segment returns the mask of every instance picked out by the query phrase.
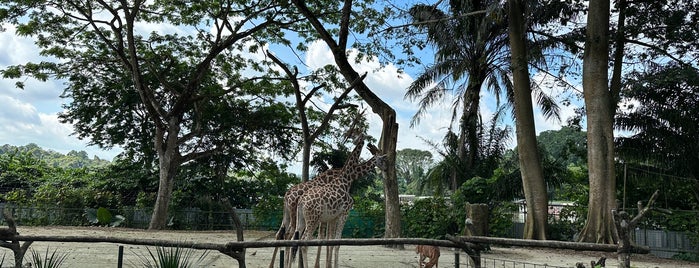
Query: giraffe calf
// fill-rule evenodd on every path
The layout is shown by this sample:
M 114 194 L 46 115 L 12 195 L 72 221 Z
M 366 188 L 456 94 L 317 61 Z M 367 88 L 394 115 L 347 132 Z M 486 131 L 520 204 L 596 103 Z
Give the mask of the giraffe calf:
M 429 268 L 433 267 L 438 268 L 438 260 L 440 256 L 440 251 L 439 247 L 435 246 L 427 245 L 417 245 L 415 251 L 415 252 L 419 254 L 418 267 L 422 267 Z M 426 263 L 424 262 L 425 258 L 429 258 L 429 262 Z

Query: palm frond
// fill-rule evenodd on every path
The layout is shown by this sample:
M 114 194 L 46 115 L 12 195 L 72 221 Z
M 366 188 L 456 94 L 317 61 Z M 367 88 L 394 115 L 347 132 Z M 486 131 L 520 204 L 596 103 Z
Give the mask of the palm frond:
M 537 86 L 533 86 L 532 89 L 534 94 L 536 98 L 536 102 L 541 109 L 543 114 L 546 119 L 554 119 L 558 121 L 556 122 L 561 122 L 560 115 L 560 108 L 557 103 L 555 99 L 544 92 Z

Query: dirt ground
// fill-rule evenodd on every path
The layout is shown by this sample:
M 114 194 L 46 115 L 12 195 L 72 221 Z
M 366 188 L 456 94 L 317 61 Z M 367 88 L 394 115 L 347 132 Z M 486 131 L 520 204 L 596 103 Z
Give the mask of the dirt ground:
M 617 267 L 616 254 L 610 253 L 581 251 L 493 247 L 491 251 L 483 253 L 483 267 L 574 267 L 577 262 L 584 262 L 588 268 L 591 261 L 596 260 L 603 256 L 607 258 L 607 267 Z M 236 240 L 235 233 L 219 231 L 198 232 L 180 231 L 153 231 L 113 228 L 83 227 L 18 227 L 18 232 L 23 235 L 90 236 L 105 236 L 214 243 L 224 243 Z M 120 245 L 108 243 L 80 243 L 36 242 L 30 248 L 42 256 L 55 250 L 60 253 L 68 254 L 63 267 L 79 268 L 108 267 L 117 267 Z M 404 250 L 392 249 L 379 246 L 342 246 L 340 250 L 340 267 L 418 267 L 413 245 L 406 245 Z M 632 266 L 639 268 L 669 267 L 688 268 L 697 268 L 699 264 L 658 258 L 651 255 L 633 255 Z M 142 258 L 150 258 L 146 246 L 123 245 L 123 267 L 144 267 Z M 197 267 L 238 267 L 237 261 L 225 255 L 212 251 L 196 251 L 196 257 L 206 253 L 204 262 L 199 262 Z M 271 259 L 273 248 L 259 248 L 246 251 L 246 265 L 253 268 L 268 267 Z M 469 267 L 469 258 L 465 253 L 442 247 L 438 266 L 444 268 L 455 267 L 455 259 L 459 258 L 459 267 Z M 262 240 L 272 240 L 273 232 L 246 231 L 245 239 L 249 241 Z M 4 261 L 1 267 L 10 267 L 14 262 L 11 251 L 4 249 Z M 29 251 L 25 256 L 25 262 L 32 257 Z M 315 256 L 311 248 L 309 255 Z

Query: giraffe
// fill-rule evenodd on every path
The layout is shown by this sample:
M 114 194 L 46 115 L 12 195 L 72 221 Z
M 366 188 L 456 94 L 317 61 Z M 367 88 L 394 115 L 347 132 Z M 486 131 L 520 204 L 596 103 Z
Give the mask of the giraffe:
M 352 182 L 366 175 L 376 167 L 381 169 L 385 169 L 385 157 L 374 145 L 368 144 L 369 149 L 374 155 L 372 158 L 358 165 L 347 165 L 342 168 L 342 176 L 338 177 L 330 183 L 314 187 L 308 190 L 299 198 L 298 202 L 296 227 L 294 235 L 294 239 L 308 240 L 313 238 L 313 233 L 322 223 L 327 225 L 329 239 L 337 239 L 341 238 L 342 232 L 350 210 L 354 202 L 349 192 Z M 335 256 L 334 268 L 339 267 L 339 246 L 328 246 L 326 262 L 326 267 L 330 267 L 334 254 Z M 299 266 L 307 267 L 307 247 L 301 247 L 300 254 Z M 291 254 L 291 262 L 295 258 L 296 250 L 293 250 Z M 318 236 L 323 236 L 321 231 Z
M 325 171 L 318 175 L 312 180 L 306 181 L 296 185 L 291 188 L 285 193 L 284 198 L 283 216 L 281 225 L 275 237 L 278 240 L 291 239 L 292 232 L 288 232 L 285 230 L 295 230 L 296 226 L 297 205 L 300 197 L 308 190 L 314 187 L 327 184 L 339 177 L 340 177 L 343 170 L 342 168 L 336 168 Z M 348 157 L 343 167 L 358 165 L 359 159 L 364 143 L 364 136 L 360 134 L 354 141 L 355 147 Z M 275 248 L 269 268 L 273 268 L 278 250 L 278 247 Z M 320 255 L 320 246 L 317 254 Z M 287 263 L 289 258 L 287 254 Z M 289 252 L 288 247 L 286 252 Z

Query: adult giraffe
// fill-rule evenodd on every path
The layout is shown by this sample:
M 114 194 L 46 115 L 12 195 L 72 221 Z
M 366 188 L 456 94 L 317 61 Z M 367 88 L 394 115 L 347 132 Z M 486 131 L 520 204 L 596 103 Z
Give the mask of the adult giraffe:
M 327 184 L 314 187 L 308 190 L 299 198 L 297 206 L 297 216 L 296 229 L 294 235 L 294 239 L 308 240 L 313 238 L 313 233 L 322 224 L 327 224 L 329 239 L 337 239 L 341 238 L 342 232 L 350 210 L 354 202 L 349 192 L 352 182 L 366 175 L 376 167 L 385 170 L 385 156 L 373 145 L 369 143 L 368 148 L 374 154 L 372 158 L 358 165 L 347 165 L 342 168 L 342 174 L 334 180 Z M 339 268 L 339 246 L 328 246 L 326 262 L 326 267 L 330 267 L 334 256 L 334 267 Z M 301 247 L 299 265 L 307 268 L 307 247 Z M 291 254 L 291 260 L 289 264 L 293 263 L 296 253 L 295 249 Z M 318 236 L 323 236 L 321 231 Z M 316 265 L 318 262 L 318 258 L 316 258 Z
M 358 166 L 360 155 L 365 141 L 364 137 L 361 133 L 354 141 L 355 147 L 348 157 L 348 158 L 342 168 L 337 168 L 325 171 L 318 175 L 312 180 L 303 182 L 294 186 L 287 191 L 284 196 L 283 218 L 280 228 L 276 234 L 275 238 L 278 240 L 287 240 L 291 239 L 291 232 L 287 232 L 286 230 L 296 230 L 297 210 L 298 199 L 307 191 L 312 188 L 318 186 L 328 184 L 342 175 L 343 168 L 349 166 Z M 273 268 L 278 250 L 278 247 L 275 248 L 269 268 Z M 317 254 L 320 255 L 320 246 Z M 287 255 L 287 262 L 288 264 L 289 255 Z M 286 252 L 289 252 L 288 247 Z

